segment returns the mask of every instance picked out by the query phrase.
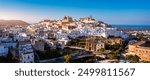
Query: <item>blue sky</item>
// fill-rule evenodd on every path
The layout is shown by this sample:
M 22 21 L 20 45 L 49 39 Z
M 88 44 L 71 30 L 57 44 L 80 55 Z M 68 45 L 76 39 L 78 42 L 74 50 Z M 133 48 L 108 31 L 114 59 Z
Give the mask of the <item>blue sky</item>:
M 107 23 L 114 24 L 150 24 L 150 4 L 149 6 L 150 0 L 0 0 L 0 19 L 14 19 L 28 21 L 26 22 L 32 23 L 37 22 L 44 19 L 60 19 L 64 17 L 62 16 L 71 16 L 76 19 L 78 19 L 81 17 L 86 17 L 91 15 L 98 20 L 101 20 Z

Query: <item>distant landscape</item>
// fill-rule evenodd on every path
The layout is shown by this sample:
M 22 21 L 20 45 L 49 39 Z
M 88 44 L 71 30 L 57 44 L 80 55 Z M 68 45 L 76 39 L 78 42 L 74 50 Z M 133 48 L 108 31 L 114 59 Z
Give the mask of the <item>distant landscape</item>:
M 150 30 L 150 25 L 127 25 L 123 24 L 125 25 L 121 25 L 117 24 L 119 25 L 116 24 L 111 26 L 114 28 L 117 28 L 118 30 L 125 31 L 137 31 L 146 30 Z
M 11 26 L 16 25 L 28 25 L 30 24 L 26 22 L 21 20 L 0 20 L 0 25 L 13 25 Z

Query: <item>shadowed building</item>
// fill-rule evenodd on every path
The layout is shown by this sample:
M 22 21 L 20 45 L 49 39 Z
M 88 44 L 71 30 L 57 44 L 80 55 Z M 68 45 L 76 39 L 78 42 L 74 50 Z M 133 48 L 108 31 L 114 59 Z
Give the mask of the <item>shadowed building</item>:
M 104 48 L 105 48 L 105 43 L 103 42 L 99 39 L 95 37 L 90 37 L 86 39 L 86 44 L 85 49 L 91 51 L 99 51 L 99 49 Z
M 20 62 L 23 63 L 34 63 L 34 54 L 32 45 L 30 41 L 19 41 L 17 45 L 17 50 L 18 48 L 17 52 L 19 56 Z

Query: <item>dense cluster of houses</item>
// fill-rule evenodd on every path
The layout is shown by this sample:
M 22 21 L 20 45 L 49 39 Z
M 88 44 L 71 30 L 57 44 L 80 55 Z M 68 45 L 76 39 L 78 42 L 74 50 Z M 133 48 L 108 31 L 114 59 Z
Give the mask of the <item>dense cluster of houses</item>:
M 124 39 L 129 37 L 128 36 L 128 35 L 122 31 L 118 31 L 117 28 L 112 28 L 111 25 L 105 23 L 101 21 L 97 21 L 90 16 L 91 17 L 84 18 L 80 18 L 80 20 L 73 20 L 72 17 L 66 16 L 61 20 L 45 20 L 38 23 L 34 24 L 24 27 L 20 26 L 3 28 L 0 29 L 0 56 L 7 56 L 7 54 L 11 52 L 13 55 L 13 56 L 18 58 L 20 62 L 25 63 L 29 63 L 27 62 L 33 63 L 34 61 L 34 52 L 35 50 L 44 51 L 44 45 L 47 44 L 48 44 L 49 47 L 54 48 L 59 48 L 63 49 L 64 46 L 72 39 L 78 38 L 79 37 L 97 36 L 101 36 L 105 38 L 108 38 L 109 36 L 120 37 Z M 103 46 L 105 45 L 98 41 L 99 44 L 98 44 L 94 46 L 105 47 Z M 96 41 L 88 39 L 90 40 L 88 41 Z

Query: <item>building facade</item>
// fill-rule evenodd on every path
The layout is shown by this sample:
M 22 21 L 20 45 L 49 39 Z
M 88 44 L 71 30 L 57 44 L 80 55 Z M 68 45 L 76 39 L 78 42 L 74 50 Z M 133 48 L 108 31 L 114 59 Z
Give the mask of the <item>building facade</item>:
M 96 20 L 92 18 L 92 16 L 84 18 L 80 18 L 80 22 L 85 23 L 94 23 L 95 21 Z
M 129 49 L 128 50 L 128 54 L 136 55 L 140 57 L 140 59 L 146 61 L 150 61 L 150 47 L 147 47 L 143 46 L 147 43 L 144 41 L 139 41 L 141 42 L 137 42 L 129 45 L 128 47 Z
M 86 39 L 86 44 L 85 49 L 91 51 L 99 51 L 99 49 L 104 48 L 105 48 L 105 43 L 101 41 L 101 40 L 94 37 L 95 38 L 91 37 Z
M 34 63 L 34 54 L 31 42 L 29 41 L 19 41 L 17 45 L 19 57 L 21 63 Z

